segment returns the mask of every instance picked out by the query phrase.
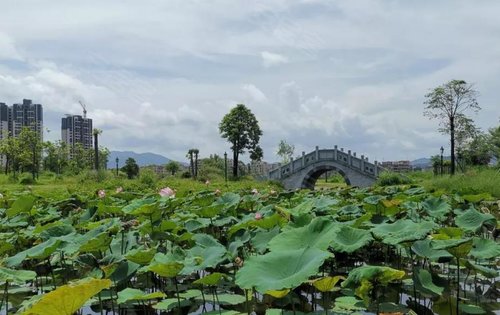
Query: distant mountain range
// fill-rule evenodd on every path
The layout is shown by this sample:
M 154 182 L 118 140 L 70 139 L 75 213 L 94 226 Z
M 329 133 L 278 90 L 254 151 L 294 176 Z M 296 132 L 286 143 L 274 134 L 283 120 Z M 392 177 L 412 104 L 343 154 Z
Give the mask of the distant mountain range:
M 410 162 L 411 166 L 414 168 L 428 168 L 432 166 L 432 163 L 430 158 L 420 158 Z
M 152 153 L 138 153 L 130 151 L 111 151 L 108 160 L 107 167 L 113 169 L 116 167 L 116 158 L 118 157 L 119 161 L 118 165 L 120 167 L 124 166 L 125 162 L 127 158 L 133 158 L 139 166 L 156 165 L 164 165 L 168 163 L 171 159 L 158 154 Z

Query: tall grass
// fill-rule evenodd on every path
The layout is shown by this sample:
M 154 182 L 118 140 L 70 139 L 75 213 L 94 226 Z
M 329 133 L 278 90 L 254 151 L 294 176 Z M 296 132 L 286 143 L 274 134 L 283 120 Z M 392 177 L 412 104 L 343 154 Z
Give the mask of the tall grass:
M 434 176 L 430 178 L 424 179 L 417 183 L 422 185 L 429 190 L 444 190 L 448 192 L 456 192 L 462 194 L 471 194 L 488 193 L 497 198 L 500 198 L 500 170 L 492 168 L 476 168 L 465 171 L 465 173 L 459 173 L 453 176 L 446 175 L 440 176 Z

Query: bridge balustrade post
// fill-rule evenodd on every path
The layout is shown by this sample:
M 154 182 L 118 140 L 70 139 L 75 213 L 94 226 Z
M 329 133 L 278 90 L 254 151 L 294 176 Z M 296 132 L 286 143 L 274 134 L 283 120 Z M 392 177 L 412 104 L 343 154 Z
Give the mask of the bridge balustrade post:
M 356 157 L 356 152 L 353 152 L 353 156 Z
M 338 160 L 338 153 L 337 155 L 338 150 L 338 146 L 336 145 L 334 145 L 334 160 Z
M 365 166 L 364 161 L 365 163 L 364 156 L 365 155 L 361 155 L 361 162 L 360 167 L 361 165 L 361 171 L 364 172 L 365 172 Z
M 282 167 L 280 164 L 279 169 L 279 179 L 282 179 Z
M 375 168 L 374 169 L 374 175 L 377 176 L 378 176 L 378 162 L 376 161 L 374 161 Z
M 304 167 L 305 167 L 305 151 L 302 151 L 302 159 L 301 166 Z
M 348 166 L 350 166 L 352 165 L 352 159 L 351 150 L 348 150 L 348 162 L 347 160 Z
M 316 146 L 315 151 L 315 160 L 318 161 L 319 159 L 319 146 Z
M 294 171 L 294 160 L 292 156 L 290 159 L 290 163 L 291 167 L 290 165 L 291 173 L 295 172 Z

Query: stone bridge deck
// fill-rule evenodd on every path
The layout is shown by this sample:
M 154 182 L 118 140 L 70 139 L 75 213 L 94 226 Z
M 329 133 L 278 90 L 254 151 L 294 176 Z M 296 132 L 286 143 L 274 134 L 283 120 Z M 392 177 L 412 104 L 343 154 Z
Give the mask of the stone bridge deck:
M 346 153 L 342 147 L 340 151 L 336 145 L 333 149 L 320 149 L 316 147 L 315 151 L 307 154 L 303 151 L 301 157 L 277 168 L 269 172 L 268 179 L 281 181 L 286 189 L 305 188 L 313 189 L 316 181 L 319 177 L 327 171 L 334 170 L 340 173 L 345 179 L 347 184 L 360 187 L 365 187 L 369 186 L 375 182 L 382 168 L 377 162 L 370 163 L 367 157 L 363 156 L 357 157 L 355 151 L 353 154 L 349 149 Z

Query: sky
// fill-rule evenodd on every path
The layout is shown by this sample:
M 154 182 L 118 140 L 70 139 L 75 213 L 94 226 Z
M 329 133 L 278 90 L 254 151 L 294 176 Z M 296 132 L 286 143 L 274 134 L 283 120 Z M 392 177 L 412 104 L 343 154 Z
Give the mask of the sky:
M 44 106 L 45 140 L 60 140 L 61 117 L 65 114 L 81 114 L 80 101 L 84 102 L 96 128 L 103 130 L 99 143 L 111 150 L 157 153 L 182 162 L 189 148 L 199 148 L 201 157 L 230 151 L 230 144 L 220 137 L 218 126 L 224 115 L 237 104 L 243 103 L 254 113 L 263 132 L 260 143 L 264 151 L 264 161 L 277 161 L 276 150 L 281 139 L 295 146 L 295 154 L 313 151 L 315 147 L 331 148 L 335 145 L 369 157 L 370 161 L 411 160 L 438 154 L 441 146 L 449 150 L 448 137 L 437 132 L 438 123 L 423 116 L 425 95 L 433 88 L 453 79 L 461 79 L 474 84 L 480 94 L 478 101 L 483 110 L 471 116 L 483 131 L 500 124 L 500 0 L 463 1 L 459 0 L 384 1 L 258 0 L 251 1 L 221 0 L 76 1 L 58 0 L 0 0 L 2 11 L 0 22 L 0 101 L 10 105 L 26 98 Z

